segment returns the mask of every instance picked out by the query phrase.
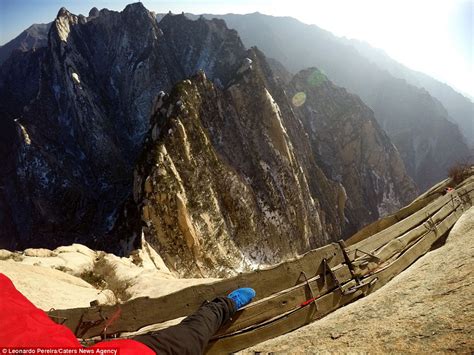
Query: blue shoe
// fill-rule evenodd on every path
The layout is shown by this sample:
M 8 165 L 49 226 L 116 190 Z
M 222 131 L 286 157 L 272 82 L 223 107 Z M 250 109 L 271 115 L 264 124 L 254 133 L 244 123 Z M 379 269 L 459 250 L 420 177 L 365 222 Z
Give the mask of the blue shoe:
M 236 306 L 237 309 L 239 309 L 250 303 L 252 300 L 256 295 L 256 293 L 254 289 L 250 288 L 239 288 L 230 293 L 227 297 L 228 298 L 232 300 Z

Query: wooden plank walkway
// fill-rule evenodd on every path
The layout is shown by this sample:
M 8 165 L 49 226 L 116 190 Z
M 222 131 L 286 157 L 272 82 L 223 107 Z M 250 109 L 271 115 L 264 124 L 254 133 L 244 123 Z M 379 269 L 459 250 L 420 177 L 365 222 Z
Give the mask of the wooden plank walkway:
M 333 243 L 311 251 L 301 256 L 266 269 L 238 275 L 232 278 L 212 283 L 193 286 L 168 295 L 156 298 L 137 298 L 116 306 L 104 306 L 50 311 L 50 316 L 57 321 L 64 320 L 64 324 L 74 331 L 78 337 L 89 338 L 104 334 L 105 323 L 120 311 L 120 317 L 106 328 L 107 335 L 136 331 L 143 327 L 188 315 L 197 310 L 204 300 L 211 300 L 217 296 L 226 294 L 239 287 L 252 286 L 258 294 L 256 300 L 238 312 L 230 323 L 224 326 L 209 344 L 208 353 L 213 354 L 234 352 L 293 330 L 318 319 L 344 305 L 377 290 L 409 266 L 418 258 L 428 252 L 434 243 L 448 232 L 466 208 L 472 205 L 474 198 L 474 175 L 457 185 L 456 190 L 443 195 L 445 188 L 453 183 L 448 179 L 438 184 L 403 209 L 368 226 L 355 235 L 347 247 L 342 244 Z M 182 303 L 175 300 L 187 300 Z
M 433 228 L 438 228 L 437 225 L 450 215 L 453 211 L 458 209 L 463 203 L 460 198 L 453 198 L 451 202 L 444 205 L 442 208 L 432 215 L 425 219 L 425 222 L 390 240 L 377 250 L 371 253 L 371 255 L 363 255 L 353 262 L 354 269 L 357 276 L 362 276 L 370 271 L 393 256 L 403 251 L 411 244 L 426 234 L 426 232 Z M 461 189 L 467 192 L 458 196 L 463 196 L 467 194 L 472 198 L 472 194 L 474 193 L 474 186 L 471 191 L 467 191 L 465 188 Z M 369 250 L 374 250 L 380 245 L 380 241 L 378 240 L 374 242 Z
M 136 331 L 145 326 L 160 323 L 191 314 L 200 307 L 204 300 L 211 300 L 220 295 L 224 295 L 239 287 L 249 286 L 255 288 L 257 295 L 257 299 L 265 298 L 302 282 L 300 277 L 302 271 L 310 278 L 317 276 L 322 272 L 323 259 L 327 260 L 329 266 L 334 267 L 341 264 L 345 259 L 338 243 L 333 243 L 311 251 L 298 258 L 281 263 L 271 268 L 242 274 L 228 279 L 208 284 L 202 284 L 183 289 L 171 294 L 156 298 L 144 297 L 133 299 L 119 306 L 103 306 L 62 310 L 54 310 L 47 313 L 54 319 L 65 319 L 63 324 L 69 327 L 79 338 L 88 338 L 100 335 L 104 332 L 104 322 L 117 314 L 119 307 L 121 315 L 119 319 L 107 327 L 107 334 Z M 175 300 L 184 300 L 179 302 Z
M 361 255 L 356 253 L 357 250 L 368 252 L 376 250 L 393 239 L 407 232 L 424 222 L 446 205 L 452 202 L 455 197 L 459 195 L 464 195 L 474 188 L 472 183 L 462 187 L 457 191 L 445 194 L 411 215 L 383 230 L 348 247 L 347 248 L 347 252 L 350 259 L 352 260 Z
M 296 308 L 291 312 L 283 314 L 269 322 L 247 328 L 242 331 L 215 339 L 210 344 L 207 353 L 212 354 L 229 353 L 244 349 L 274 337 L 284 334 L 314 321 L 348 303 L 375 291 L 387 283 L 394 277 L 410 266 L 414 261 L 427 252 L 438 239 L 447 233 L 464 211 L 463 203 L 459 203 L 453 206 L 448 206 L 433 219 L 435 224 L 427 229 L 423 227 L 424 233 L 413 243 L 409 244 L 407 248 L 399 251 L 395 258 L 388 257 L 384 264 L 377 264 L 370 269 L 371 273 L 361 278 L 358 285 L 355 280 L 351 280 L 343 285 L 341 289 L 337 289 L 325 295 L 316 301 L 317 307 L 313 304 L 304 307 Z M 474 192 L 472 188 L 467 195 L 471 205 L 474 198 Z M 354 291 L 346 294 L 347 290 Z
M 426 192 L 418 197 L 411 203 L 395 213 L 384 217 L 364 227 L 346 240 L 345 242 L 348 247 L 359 242 L 385 229 L 415 213 L 442 195 L 446 187 L 452 184 L 451 179 L 446 179 L 431 188 Z

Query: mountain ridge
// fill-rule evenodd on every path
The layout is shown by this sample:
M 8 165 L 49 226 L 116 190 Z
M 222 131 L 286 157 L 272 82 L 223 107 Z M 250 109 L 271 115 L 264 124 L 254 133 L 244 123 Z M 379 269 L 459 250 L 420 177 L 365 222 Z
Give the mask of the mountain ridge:
M 18 172 L 14 180 L 2 175 L 4 201 L 9 201 L 7 219 L 15 219 L 14 225 L 22 231 L 11 229 L 12 235 L 32 235 L 30 229 L 37 224 L 37 235 L 51 235 L 50 241 L 63 238 L 74 241 L 82 235 L 102 234 L 113 225 L 118 206 L 131 194 L 133 165 L 142 145 L 143 138 L 148 129 L 150 112 L 153 99 L 161 89 L 168 89 L 180 79 L 185 78 L 184 69 L 175 62 L 173 55 L 154 18 L 141 4 L 128 5 L 122 13 L 104 9 L 90 17 L 72 15 L 66 9 L 60 10 L 49 34 L 49 45 L 33 52 L 16 52 L 1 66 L 0 89 L 3 95 L 0 104 L 2 133 L 5 137 L 5 165 Z M 71 231 L 62 236 L 56 230 L 56 224 Z M 228 62 L 222 54 L 222 67 L 232 68 L 231 57 Z M 66 205 L 72 209 L 67 214 L 53 207 Z M 199 52 L 188 59 L 197 61 Z M 204 69 L 210 61 L 203 61 Z M 35 241 L 26 239 L 27 244 Z M 218 45 L 212 51 L 220 50 Z M 16 237 L 17 243 L 23 239 Z M 143 20 L 137 22 L 137 16 Z
M 190 275 L 225 276 L 232 270 L 248 270 L 252 265 L 271 264 L 348 235 L 376 216 L 392 211 L 416 194 L 413 183 L 407 176 L 398 154 L 377 124 L 370 110 L 359 99 L 325 80 L 319 93 L 319 102 L 308 92 L 308 103 L 316 109 L 327 110 L 325 115 L 318 119 L 291 106 L 291 87 L 280 85 L 261 51 L 252 47 L 247 53 L 242 65 L 226 88 L 208 81 L 203 72 L 177 85 L 166 99 L 157 106 L 143 155 L 135 173 L 134 198 L 142 216 L 144 236 L 163 258 L 170 270 Z M 338 140 L 347 132 L 347 152 L 338 153 L 342 148 L 331 140 L 317 145 L 307 126 L 329 124 L 332 119 L 347 127 L 345 131 L 335 125 L 326 129 Z M 330 175 L 329 170 L 319 168 L 322 163 L 317 149 L 323 150 L 327 160 L 337 173 Z M 304 87 L 315 84 L 303 75 L 298 83 Z M 340 155 L 333 160 L 328 151 Z M 367 155 L 373 154 L 373 162 Z M 393 163 L 393 169 L 387 169 Z
M 376 66 L 351 45 L 328 32 L 314 25 L 306 25 L 293 18 L 283 18 L 257 14 L 248 15 L 208 15 L 226 20 L 229 27 L 237 29 L 246 47 L 256 45 L 268 55 L 282 63 L 291 73 L 308 67 L 315 66 L 322 70 L 332 81 L 356 94 L 374 110 L 376 118 L 392 139 L 401 153 L 410 175 L 422 190 L 444 177 L 447 170 L 454 162 L 461 162 L 470 158 L 471 153 L 457 126 L 449 124 L 449 116 L 438 100 L 432 98 L 430 103 L 423 98 L 427 92 L 392 76 L 389 72 Z M 426 111 L 435 112 L 434 118 L 444 120 L 445 124 L 434 132 L 431 126 L 431 117 L 422 113 Z M 397 136 L 399 130 L 406 130 L 407 136 L 401 139 Z M 452 141 L 455 145 L 446 150 L 446 140 Z M 418 129 L 420 135 L 414 138 L 411 132 Z M 464 122 L 470 123 L 469 116 L 463 118 Z M 405 123 L 397 125 L 398 117 Z
M 6 221 L 0 240 L 14 248 L 33 246 L 51 247 L 76 241 L 103 250 L 124 253 L 135 248 L 144 237 L 162 256 L 167 266 L 179 275 L 227 275 L 265 263 L 273 263 L 327 242 L 343 238 L 361 226 L 406 203 L 417 194 L 394 147 L 374 120 L 372 111 L 357 98 L 332 84 L 324 83 L 320 102 L 308 94 L 308 104 L 327 113 L 314 118 L 305 110 L 295 110 L 291 85 L 276 78 L 264 54 L 257 49 L 246 50 L 235 30 L 229 29 L 223 20 L 190 20 L 182 15 L 168 15 L 158 24 L 153 14 L 138 3 L 127 6 L 122 12 L 92 9 L 88 17 L 74 15 L 61 8 L 49 34 L 48 46 L 30 52 L 16 52 L 1 66 L 0 91 L 1 131 L 11 140 L 1 164 L 10 167 L 8 176 L 2 176 L 0 216 Z M 327 123 L 332 120 L 346 124 L 354 153 L 344 153 L 343 159 L 322 159 L 326 151 L 338 154 L 342 147 L 329 140 L 322 145 L 312 142 L 303 122 Z M 303 78 L 300 83 L 309 94 L 315 82 Z M 201 69 L 199 76 L 186 79 Z

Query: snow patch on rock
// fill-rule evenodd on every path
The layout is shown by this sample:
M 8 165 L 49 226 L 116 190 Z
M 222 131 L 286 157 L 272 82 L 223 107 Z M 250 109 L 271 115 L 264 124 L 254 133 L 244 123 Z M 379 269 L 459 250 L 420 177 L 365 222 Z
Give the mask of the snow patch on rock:
M 75 83 L 79 85 L 80 83 L 80 79 L 78 74 L 74 72 L 71 75 L 72 78 Z
M 19 123 L 17 122 L 20 128 L 21 133 L 23 138 L 23 140 L 26 145 L 30 145 L 31 144 L 31 140 L 29 135 L 25 127 Z

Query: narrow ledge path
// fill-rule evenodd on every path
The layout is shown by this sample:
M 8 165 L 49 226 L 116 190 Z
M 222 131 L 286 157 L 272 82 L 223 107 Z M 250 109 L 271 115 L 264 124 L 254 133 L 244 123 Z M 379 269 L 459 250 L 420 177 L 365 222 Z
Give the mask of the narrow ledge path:
M 375 353 L 431 353 L 435 352 L 474 353 L 474 207 L 470 207 L 461 217 L 450 232 L 445 245 L 428 253 L 416 261 L 413 265 L 375 293 L 370 295 L 336 311 L 321 320 L 284 335 L 262 343 L 241 352 L 239 354 L 268 353 Z

